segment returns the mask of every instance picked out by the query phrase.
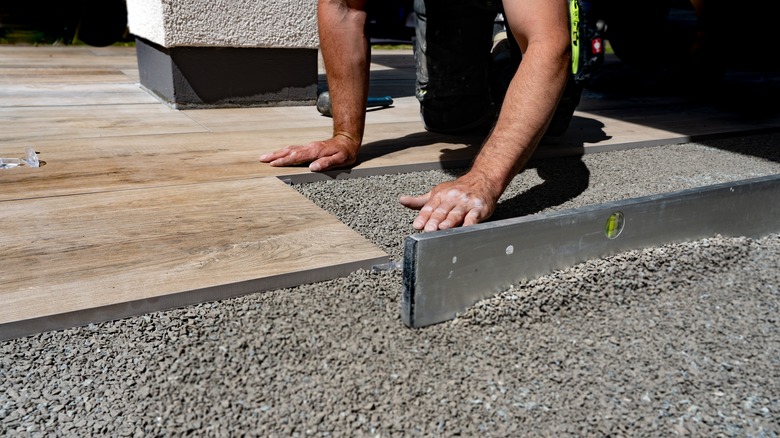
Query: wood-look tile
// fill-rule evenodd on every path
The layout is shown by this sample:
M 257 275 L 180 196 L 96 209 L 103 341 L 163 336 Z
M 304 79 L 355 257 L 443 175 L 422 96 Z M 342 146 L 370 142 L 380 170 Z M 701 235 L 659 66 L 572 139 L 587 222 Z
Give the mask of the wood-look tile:
M 397 172 L 467 165 L 479 149 L 482 139 L 478 137 L 450 136 L 425 132 L 420 122 L 372 123 L 368 126 L 363 147 L 353 168 L 329 172 L 325 175 L 311 173 L 306 166 L 278 168 L 258 162 L 259 155 L 287 146 L 327 138 L 331 132 L 330 126 L 301 127 L 292 122 L 293 127 L 276 129 L 258 122 L 258 130 L 157 134 L 135 128 L 133 135 L 71 138 L 36 138 L 33 144 L 47 165 L 39 169 L 19 168 L 0 173 L 0 199 L 16 199 L 154 186 L 227 180 L 263 176 L 286 177 L 298 182 L 359 176 L 387 172 Z M 608 147 L 647 145 L 682 141 L 699 136 L 761 128 L 765 125 L 746 124 L 726 118 L 714 118 L 707 111 L 687 114 L 688 123 L 681 126 L 674 120 L 650 120 L 638 118 L 633 122 L 582 112 L 576 113 L 569 130 L 562 138 L 541 144 L 538 152 L 540 156 L 568 153 L 583 153 Z M 13 157 L 22 155 L 28 141 L 16 141 L 0 145 L 0 156 Z M 247 129 L 240 117 L 232 122 Z
M 158 103 L 144 103 L 140 104 L 122 104 L 24 107 L 0 106 L 0 147 L 13 142 L 34 142 L 38 140 L 49 138 L 60 140 L 67 139 L 130 135 L 149 135 L 177 133 L 205 132 L 206 129 L 182 113 Z
M 6 84 L 0 87 L 0 108 L 37 106 L 46 107 L 67 106 L 157 104 L 159 100 L 141 89 L 138 84 L 128 83 L 103 83 L 98 81 L 92 82 L 68 83 L 62 82 L 53 83 L 17 84 Z
M 305 167 L 276 168 L 258 162 L 259 155 L 290 145 L 325 139 L 331 134 L 331 119 L 319 115 L 313 106 L 176 111 L 157 101 L 139 87 L 134 48 L 41 47 L 0 47 L 0 157 L 22 157 L 27 146 L 33 146 L 48 164 L 38 169 L 23 167 L 0 171 L 0 243 L 4 257 L 0 269 L 0 338 L 150 311 L 343 275 L 387 256 L 276 178 L 299 181 L 349 177 L 468 164 L 480 147 L 482 138 L 434 134 L 424 131 L 414 93 L 414 63 L 410 53 L 373 52 L 371 93 L 387 93 L 395 97 L 394 107 L 368 112 L 364 145 L 353 168 L 315 175 Z M 747 117 L 672 98 L 586 95 L 565 136 L 540 145 L 539 156 L 681 141 L 699 136 L 780 126 L 778 116 Z
M 275 130 L 284 130 L 314 127 L 320 127 L 331 128 L 333 119 L 321 115 L 314 106 L 297 106 L 293 107 L 242 108 L 184 110 L 183 113 L 210 130 L 217 132 Z M 393 105 L 387 108 L 374 108 L 366 113 L 366 123 L 370 132 L 372 125 L 405 122 L 417 122 L 420 127 L 419 104 L 414 97 L 395 98 Z
M 113 68 L 61 68 L 57 69 L 49 68 L 6 68 L 0 67 L 0 84 L 8 84 L 29 86 L 37 84 L 87 84 L 110 83 L 132 83 L 136 82 L 120 70 Z
M 46 165 L 37 169 L 22 167 L 0 172 L 0 200 L 6 200 L 125 189 L 132 188 L 230 180 L 263 176 L 285 176 L 311 173 L 307 167 L 272 167 L 258 161 L 259 156 L 296 142 L 306 142 L 324 138 L 330 134 L 330 127 L 229 132 L 140 135 L 83 138 L 39 138 L 32 143 Z M 359 162 L 355 169 L 334 172 L 330 175 L 358 173 L 363 170 L 422 163 L 439 163 L 441 159 L 460 154 L 470 156 L 475 150 L 469 147 L 473 139 L 432 134 L 423 131 L 419 122 L 374 125 L 366 137 L 366 142 L 358 158 Z M 9 157 L 23 156 L 28 140 L 0 144 L 0 156 Z M 328 178 L 320 175 L 311 175 L 315 177 Z
M 52 68 L 61 68 L 65 67 L 78 68 L 93 68 L 100 67 L 123 68 L 137 68 L 137 62 L 134 48 L 124 47 L 113 48 L 115 52 L 114 56 L 97 56 L 95 48 L 80 46 L 26 46 L 0 45 L 0 67 L 11 68 L 35 68 L 39 67 Z
M 317 281 L 345 274 L 361 266 L 365 268 L 386 260 L 386 254 L 333 217 L 275 178 L 251 179 L 44 198 L 0 203 L 0 220 L 4 231 L 0 234 L 3 262 L 0 266 L 0 339 L 8 337 L 14 323 L 35 320 L 45 328 L 45 318 L 114 306 L 114 310 L 97 315 L 89 312 L 77 317 L 82 323 L 125 316 L 136 305 L 147 311 L 164 308 L 169 301 L 155 299 L 175 295 L 179 305 L 224 297 L 225 290 L 242 283 L 242 293 L 262 291 L 290 281 L 289 276 L 298 274 L 301 281 Z

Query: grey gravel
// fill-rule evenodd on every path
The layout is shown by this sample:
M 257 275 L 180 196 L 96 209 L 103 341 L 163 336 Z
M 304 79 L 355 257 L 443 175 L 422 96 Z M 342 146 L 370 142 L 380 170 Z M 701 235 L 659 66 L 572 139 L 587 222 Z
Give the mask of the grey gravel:
M 478 304 L 454 321 L 418 330 L 405 329 L 399 318 L 401 273 L 359 271 L 345 278 L 24 338 L 0 343 L 0 434 L 18 436 L 155 436 L 159 435 L 356 436 L 742 436 L 773 437 L 780 434 L 780 278 L 780 233 L 758 239 L 713 237 L 693 242 L 639 250 L 585 263 L 522 283 Z M 704 145 L 692 144 L 586 156 L 581 160 L 538 163 L 515 181 L 498 215 L 562 208 L 780 172 L 776 136 L 767 135 Z M 394 255 L 414 215 L 396 206 L 397 194 L 427 190 L 432 182 L 454 177 L 445 171 L 314 184 L 301 189 Z M 549 182 L 586 168 L 589 183 L 568 185 Z M 532 198 L 521 193 L 543 181 L 551 184 Z M 751 149 L 749 156 L 736 153 L 741 147 Z M 510 201 L 519 197 L 535 205 Z
M 780 133 L 714 140 L 706 144 L 693 143 L 592 154 L 576 157 L 539 160 L 532 161 L 526 170 L 515 178 L 502 197 L 491 220 L 496 220 L 555 210 L 560 210 L 680 190 L 780 173 Z M 311 200 L 365 236 L 397 260 L 403 258 L 403 238 L 416 232 L 410 225 L 417 214 L 399 205 L 398 198 L 403 195 L 421 195 L 437 184 L 455 179 L 465 169 L 452 169 L 303 184 L 294 186 Z

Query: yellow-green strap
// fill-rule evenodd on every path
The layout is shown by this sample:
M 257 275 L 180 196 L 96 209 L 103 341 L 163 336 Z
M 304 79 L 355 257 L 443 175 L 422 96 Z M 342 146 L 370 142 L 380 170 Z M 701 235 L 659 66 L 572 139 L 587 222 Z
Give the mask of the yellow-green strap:
M 571 41 L 572 49 L 571 53 L 572 69 L 572 73 L 576 75 L 579 69 L 580 46 L 579 33 L 579 23 L 580 19 L 579 14 L 579 7 L 578 0 L 569 0 L 570 23 Z

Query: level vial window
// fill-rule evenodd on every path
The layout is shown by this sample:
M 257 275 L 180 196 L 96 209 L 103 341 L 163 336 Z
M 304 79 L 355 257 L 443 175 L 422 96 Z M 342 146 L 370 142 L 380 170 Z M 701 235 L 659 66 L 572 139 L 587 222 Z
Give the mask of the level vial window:
M 618 237 L 621 233 L 624 227 L 624 217 L 623 213 L 618 211 L 611 214 L 607 220 L 605 227 L 605 233 L 606 237 L 610 239 L 614 239 Z

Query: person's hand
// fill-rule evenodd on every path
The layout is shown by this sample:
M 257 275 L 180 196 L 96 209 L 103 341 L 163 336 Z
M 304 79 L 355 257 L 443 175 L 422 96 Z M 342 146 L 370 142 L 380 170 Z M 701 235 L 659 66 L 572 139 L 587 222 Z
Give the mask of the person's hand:
M 360 143 L 345 135 L 337 135 L 328 140 L 311 142 L 305 145 L 299 145 L 289 146 L 271 153 L 263 155 L 258 159 L 262 162 L 268 163 L 272 166 L 278 167 L 291 166 L 309 163 L 310 171 L 318 172 L 336 168 L 348 166 L 355 163 Z
M 497 189 L 487 180 L 470 174 L 466 174 L 457 180 L 440 184 L 424 195 L 414 197 L 402 196 L 399 201 L 405 206 L 420 211 L 413 223 L 413 227 L 418 230 L 431 231 L 442 230 L 456 227 L 462 225 L 466 226 L 475 224 L 485 220 L 492 214 L 498 199 L 501 194 L 501 189 Z

